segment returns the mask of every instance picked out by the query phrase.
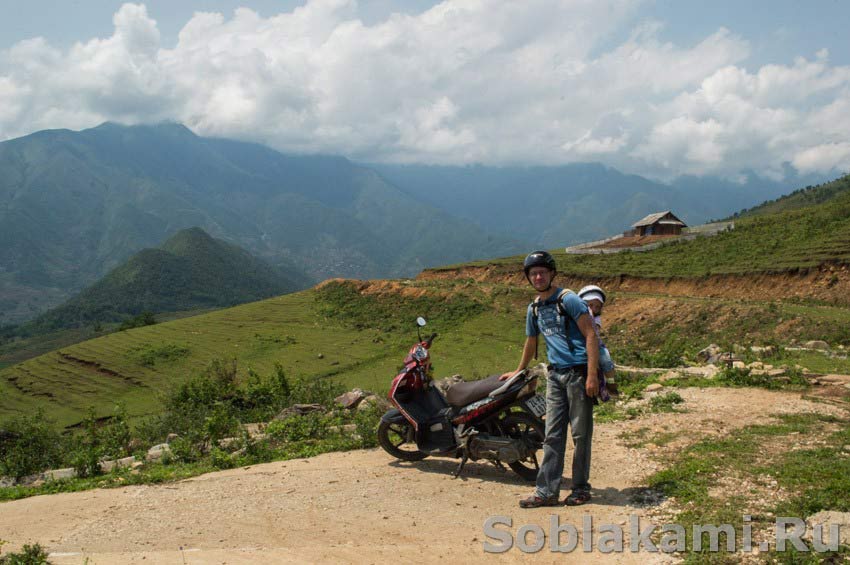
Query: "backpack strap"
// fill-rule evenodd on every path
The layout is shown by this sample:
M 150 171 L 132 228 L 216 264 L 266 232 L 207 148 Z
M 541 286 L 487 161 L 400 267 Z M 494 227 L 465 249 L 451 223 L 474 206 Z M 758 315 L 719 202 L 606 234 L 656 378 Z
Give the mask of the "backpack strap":
M 562 289 L 557 295 L 556 303 L 558 311 L 564 320 L 564 334 L 571 354 L 575 354 L 575 347 L 569 338 L 568 333 L 570 321 L 572 318 L 565 309 L 563 305 L 563 299 L 565 296 L 573 291 L 569 289 Z M 531 303 L 533 323 L 539 328 L 538 309 L 541 303 L 538 296 Z M 534 359 L 537 360 L 537 341 L 535 344 L 535 350 Z

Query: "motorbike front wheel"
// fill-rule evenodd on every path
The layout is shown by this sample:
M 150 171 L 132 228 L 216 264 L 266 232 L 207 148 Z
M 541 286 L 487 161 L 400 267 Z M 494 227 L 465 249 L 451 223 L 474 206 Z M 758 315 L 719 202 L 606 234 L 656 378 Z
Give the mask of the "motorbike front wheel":
M 512 412 L 500 422 L 502 433 L 507 437 L 520 440 L 526 445 L 530 455 L 524 460 L 509 463 L 510 468 L 526 481 L 535 481 L 539 468 L 537 453 L 542 447 L 545 435 L 545 428 L 539 420 L 524 412 Z
M 402 423 L 390 423 L 382 420 L 379 425 L 377 433 L 379 443 L 384 450 L 391 455 L 399 459 L 406 461 L 418 461 L 426 458 L 429 454 L 419 451 L 414 440 L 414 430 L 410 423 L 406 421 Z

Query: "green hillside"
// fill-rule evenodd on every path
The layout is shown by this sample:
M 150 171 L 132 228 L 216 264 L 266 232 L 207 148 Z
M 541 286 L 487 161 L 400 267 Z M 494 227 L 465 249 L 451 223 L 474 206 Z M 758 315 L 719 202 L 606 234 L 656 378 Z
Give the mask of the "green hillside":
M 796 190 L 789 194 L 773 200 L 769 200 L 757 206 L 739 212 L 733 217 L 767 214 L 802 208 L 826 202 L 837 198 L 850 191 L 850 174 L 833 181 L 815 186 L 809 186 Z
M 158 313 L 231 306 L 293 291 L 306 285 L 307 278 L 299 273 L 281 273 L 238 247 L 211 237 L 200 228 L 192 228 L 176 233 L 159 248 L 145 249 L 134 255 L 126 262 L 64 304 L 40 316 L 33 322 L 24 327 L 23 331 L 40 332 L 70 327 L 79 327 L 98 322 L 115 322 L 146 312 Z
M 569 255 L 561 250 L 554 250 L 560 271 L 579 275 L 602 276 L 630 275 L 640 277 L 701 277 L 714 274 L 732 274 L 770 272 L 810 268 L 829 262 L 850 262 L 850 193 L 847 176 L 819 188 L 817 198 L 822 203 L 804 206 L 796 204 L 807 196 L 791 197 L 778 213 L 766 210 L 757 214 L 749 214 L 736 219 L 734 229 L 715 236 L 671 243 L 651 251 L 598 255 Z M 467 264 L 475 266 L 490 266 L 514 272 L 521 263 L 522 257 L 516 256 L 493 261 L 480 261 Z M 456 269 L 463 265 L 452 265 L 433 270 L 440 271 Z
M 510 308 L 493 312 L 483 307 L 468 308 L 477 301 L 467 293 L 447 302 L 425 298 L 365 298 L 355 307 L 366 314 L 359 325 L 350 322 L 358 317 L 350 311 L 338 315 L 347 286 L 343 285 L 343 293 L 309 290 L 197 316 L 112 334 L 60 349 L 0 371 L 0 419 L 41 406 L 63 425 L 81 420 L 91 404 L 101 416 L 111 414 L 116 402 L 125 402 L 130 414 L 136 416 L 157 411 L 157 392 L 204 369 L 212 359 L 236 359 L 241 369 L 267 373 L 279 362 L 291 377 L 317 378 L 332 376 L 347 385 L 385 391 L 411 342 L 415 340 L 413 313 L 429 316 L 432 328 L 441 333 L 435 363 L 441 373 L 461 372 L 479 376 L 502 370 L 515 363 L 522 332 Z M 375 304 L 384 304 L 384 313 L 375 324 L 362 322 L 380 310 Z

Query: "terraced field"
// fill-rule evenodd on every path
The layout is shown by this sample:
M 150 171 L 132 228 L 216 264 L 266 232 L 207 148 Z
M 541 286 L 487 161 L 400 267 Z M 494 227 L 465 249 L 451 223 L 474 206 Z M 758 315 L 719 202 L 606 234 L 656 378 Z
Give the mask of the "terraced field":
M 79 421 L 91 405 L 101 417 L 111 414 L 116 403 L 123 403 L 132 417 L 148 414 L 157 410 L 158 393 L 173 383 L 204 370 L 213 359 L 235 359 L 243 375 L 249 368 L 265 375 L 279 362 L 288 376 L 296 378 L 334 378 L 344 384 L 385 391 L 409 345 L 416 339 L 415 327 L 411 319 L 409 331 L 391 334 L 375 329 L 354 329 L 321 314 L 314 291 L 306 291 L 215 312 L 112 334 L 60 349 L 0 371 L 0 419 L 40 406 L 64 426 Z M 515 363 L 522 330 L 514 313 L 486 313 L 450 328 L 432 327 L 441 334 L 434 351 L 439 373 L 490 374 Z M 441 341 L 451 347 L 440 348 Z

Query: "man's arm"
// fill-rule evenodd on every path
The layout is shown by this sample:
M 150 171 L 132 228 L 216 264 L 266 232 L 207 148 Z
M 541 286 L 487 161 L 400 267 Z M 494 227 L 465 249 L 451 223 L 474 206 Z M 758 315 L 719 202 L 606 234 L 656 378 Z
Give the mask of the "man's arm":
M 528 336 L 524 344 L 521 360 L 516 370 L 504 373 L 500 376 L 500 380 L 505 380 L 516 374 L 518 372 L 526 368 L 533 357 L 536 351 L 537 340 L 538 340 L 537 336 Z
M 597 335 L 594 329 L 592 317 L 588 314 L 583 314 L 578 318 L 577 323 L 578 327 L 586 340 L 586 348 L 588 361 L 587 370 L 586 391 L 588 396 L 593 397 L 597 396 L 599 389 L 598 371 L 599 359 L 599 344 Z

